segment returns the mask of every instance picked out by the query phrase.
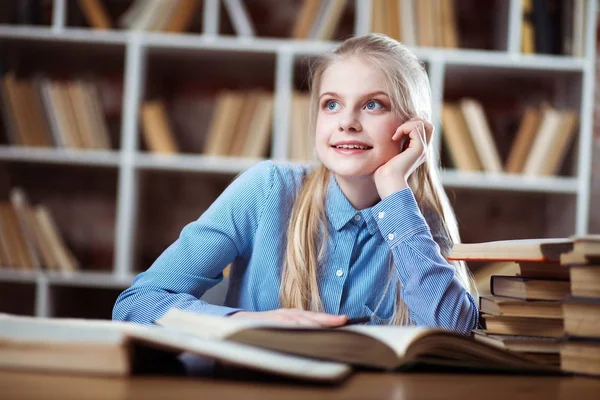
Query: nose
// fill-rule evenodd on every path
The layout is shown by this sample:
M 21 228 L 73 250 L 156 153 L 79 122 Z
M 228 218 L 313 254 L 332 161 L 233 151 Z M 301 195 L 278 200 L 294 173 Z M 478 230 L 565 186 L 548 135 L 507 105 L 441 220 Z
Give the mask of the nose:
M 362 129 L 360 122 L 355 113 L 355 112 L 350 111 L 340 115 L 338 130 L 341 132 L 360 132 Z

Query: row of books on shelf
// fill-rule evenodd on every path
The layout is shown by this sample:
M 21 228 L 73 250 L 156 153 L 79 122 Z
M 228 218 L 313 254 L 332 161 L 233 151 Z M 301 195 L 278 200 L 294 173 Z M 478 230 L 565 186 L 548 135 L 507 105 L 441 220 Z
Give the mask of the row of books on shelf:
M 79 269 L 78 261 L 67 246 L 49 209 L 42 204 L 31 205 L 23 189 L 16 187 L 10 191 L 10 200 L 0 202 L 0 267 L 13 268 L 20 270 L 38 270 L 44 268 L 48 270 L 72 272 Z
M 200 0 L 135 0 L 123 14 L 115 21 L 111 20 L 105 6 L 101 0 L 77 0 L 82 12 L 88 24 L 95 29 L 110 29 L 116 27 L 137 31 L 185 32 L 191 25 L 201 5 Z M 293 28 L 292 37 L 299 39 L 332 40 L 348 1 L 347 0 L 305 0 Z M 251 19 L 245 3 L 241 0 L 223 0 L 223 4 L 237 36 L 252 37 L 256 36 L 255 22 Z
M 546 104 L 539 107 L 526 107 L 512 146 L 504 166 L 499 155 L 483 106 L 475 99 L 465 98 L 455 102 L 444 102 L 442 110 L 443 137 L 454 167 L 462 171 L 504 172 L 528 175 L 553 175 L 558 173 L 577 130 L 577 115 L 572 110 L 558 110 Z M 22 146 L 97 149 L 110 149 L 112 144 L 100 95 L 94 82 L 85 80 L 54 81 L 44 77 L 37 77 L 30 80 L 17 78 L 12 72 L 5 75 L 1 82 L 2 110 L 9 144 Z M 215 106 L 204 145 L 204 154 L 220 156 L 267 157 L 273 117 L 273 94 L 260 89 L 247 90 L 225 90 L 216 95 Z M 140 111 L 141 131 L 148 151 L 160 153 L 178 153 L 181 149 L 177 142 L 164 101 L 159 99 L 144 101 Z M 310 159 L 310 136 L 308 132 L 309 110 L 309 94 L 295 91 L 292 95 L 289 158 L 296 160 Z
M 246 91 L 222 91 L 216 96 L 215 105 L 205 142 L 203 153 L 210 156 L 261 157 L 265 157 L 268 153 L 272 127 L 273 111 L 273 93 L 258 89 Z M 142 104 L 140 113 L 142 133 L 146 146 L 150 152 L 170 154 L 179 152 L 179 147 L 163 100 L 148 100 Z
M 269 152 L 269 146 L 272 129 L 273 109 L 273 94 L 262 90 L 236 91 L 227 90 L 216 95 L 216 103 L 204 144 L 203 154 L 211 156 L 254 157 L 266 157 Z M 142 133 L 146 147 L 150 152 L 168 154 L 173 154 L 180 151 L 164 102 L 160 100 L 145 101 L 141 108 Z M 309 131 L 309 94 L 305 92 L 293 92 L 292 99 L 290 125 L 289 159 L 299 161 L 313 159 L 311 135 Z
M 559 110 L 545 104 L 540 107 L 526 107 L 506 161 L 503 163 L 494 141 L 494 137 L 482 106 L 477 100 L 464 98 L 456 102 L 444 102 L 442 109 L 442 121 L 443 137 L 453 164 L 457 170 L 468 171 L 486 171 L 496 173 L 505 172 L 533 176 L 558 174 L 578 127 L 576 112 L 571 110 Z
M 153 31 L 182 32 L 188 29 L 200 5 L 199 0 L 174 0 L 170 1 L 158 0 L 150 0 L 142 1 L 138 0 L 133 2 L 123 14 L 117 19 L 116 24 L 122 28 L 137 31 Z M 98 0 L 78 0 L 79 4 L 84 15 L 90 25 L 95 28 L 102 29 L 109 29 L 116 23 L 111 20 L 102 3 Z
M 543 54 L 561 54 L 579 57 L 584 56 L 584 39 L 586 11 L 586 0 L 522 0 L 522 16 L 521 49 L 524 54 L 538 53 Z
M 2 109 L 4 123 L 9 143 L 13 145 L 40 147 L 80 148 L 89 149 L 110 149 L 112 145 L 105 114 L 98 90 L 94 82 L 85 80 L 58 81 L 39 76 L 32 79 L 18 79 L 13 72 L 9 72 L 1 80 Z
M 455 0 L 372 0 L 370 12 L 370 31 L 384 33 L 410 46 L 438 47 L 455 48 L 459 47 L 457 12 Z M 543 0 L 522 0 L 522 23 L 521 46 L 523 53 L 563 54 L 577 56 L 584 55 L 584 38 L 586 0 L 549 1 Z M 78 0 L 81 11 L 90 26 L 96 29 L 110 29 L 116 26 L 129 30 L 186 32 L 200 8 L 200 0 L 135 0 L 116 21 L 112 21 L 102 0 Z M 295 39 L 332 40 L 349 0 L 303 0 L 292 27 L 290 36 Z M 255 37 L 255 26 L 243 0 L 222 0 L 237 36 Z
M 371 11 L 371 31 L 384 33 L 409 45 L 448 47 L 458 47 L 458 36 L 454 0 L 417 1 L 413 0 L 373 0 Z M 199 2 L 195 0 L 137 0 L 119 18 L 116 25 L 122 28 L 133 30 L 181 32 L 187 29 L 198 9 Z M 330 40 L 334 38 L 335 31 L 348 4 L 349 0 L 304 0 L 292 26 L 291 37 L 295 39 Z M 222 0 L 237 35 L 247 37 L 255 37 L 255 28 L 243 1 L 239 0 Z M 111 29 L 114 25 L 100 0 L 78 0 L 82 11 L 89 25 L 97 29 Z
M 459 36 L 457 26 L 455 0 L 447 0 L 419 1 L 415 0 L 372 0 L 371 7 L 371 31 L 385 34 L 409 46 L 459 48 Z
M 596 375 L 600 375 L 600 235 L 589 235 L 560 240 L 555 239 L 523 240 L 456 245 L 450 255 L 451 259 L 461 260 L 497 262 L 484 267 L 476 279 L 489 283 L 489 293 L 480 297 L 480 321 L 483 328 L 475 332 L 475 338 L 489 344 L 520 353 L 535 360 L 553 365 L 560 365 L 563 370 Z
M 503 165 L 482 105 L 474 99 L 465 98 L 455 102 L 444 102 L 442 110 L 443 137 L 454 167 L 462 171 L 504 172 L 528 175 L 553 175 L 558 173 L 577 130 L 577 117 L 574 111 L 556 109 L 548 105 L 538 107 L 526 107 L 507 160 Z M 13 73 L 8 73 L 2 80 L 2 110 L 9 143 L 22 146 L 97 149 L 110 149 L 112 145 L 100 96 L 94 82 L 81 80 L 67 81 L 54 81 L 41 77 L 31 80 L 17 79 Z M 215 105 L 204 147 L 204 154 L 222 156 L 267 157 L 273 117 L 273 94 L 260 89 L 235 91 L 231 90 L 222 91 L 216 96 Z M 180 149 L 163 100 L 144 101 L 140 113 L 141 131 L 148 151 L 160 153 L 178 153 Z M 310 160 L 311 136 L 308 131 L 309 111 L 309 94 L 295 91 L 292 96 L 289 152 L 291 160 Z

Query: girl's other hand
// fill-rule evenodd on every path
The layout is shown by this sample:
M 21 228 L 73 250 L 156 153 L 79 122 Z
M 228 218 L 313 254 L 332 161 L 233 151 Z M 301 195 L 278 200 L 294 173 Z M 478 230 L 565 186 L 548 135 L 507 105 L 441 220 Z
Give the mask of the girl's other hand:
M 241 311 L 229 316 L 231 318 L 243 318 L 255 320 L 294 323 L 298 325 L 309 326 L 331 327 L 335 327 L 343 325 L 347 322 L 347 317 L 344 315 L 334 315 L 297 309 L 290 309 L 284 308 L 270 311 L 260 312 L 249 312 Z
M 414 117 L 405 122 L 397 128 L 396 132 L 392 135 L 392 141 L 408 140 L 408 146 L 400 153 L 381 166 L 375 171 L 374 176 L 375 183 L 381 199 L 409 186 L 407 182 L 410 175 L 426 160 L 427 152 L 427 147 L 431 139 L 434 128 L 430 122 L 421 118 Z

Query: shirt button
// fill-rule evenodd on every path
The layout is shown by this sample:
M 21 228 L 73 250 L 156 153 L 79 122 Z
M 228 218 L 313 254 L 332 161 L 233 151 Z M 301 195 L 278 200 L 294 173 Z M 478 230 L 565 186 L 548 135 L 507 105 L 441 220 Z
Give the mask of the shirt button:
M 390 241 L 394 239 L 395 237 L 396 236 L 392 233 L 390 233 L 389 235 L 388 233 L 388 238 Z
M 379 219 L 383 219 L 385 215 L 385 212 L 382 211 L 378 213 L 378 217 Z
M 336 272 L 336 276 L 338 277 L 342 277 L 344 273 L 343 270 L 339 269 Z
M 358 214 L 354 216 L 355 221 L 359 221 L 361 218 L 362 217 Z

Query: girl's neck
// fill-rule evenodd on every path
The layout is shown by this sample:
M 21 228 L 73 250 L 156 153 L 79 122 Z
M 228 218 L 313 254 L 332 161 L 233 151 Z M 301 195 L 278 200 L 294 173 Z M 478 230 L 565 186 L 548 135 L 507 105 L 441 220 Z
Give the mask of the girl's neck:
M 341 190 L 355 209 L 360 210 L 371 207 L 377 203 L 380 199 L 374 180 L 372 176 L 347 178 L 337 175 L 335 175 L 336 180 Z

